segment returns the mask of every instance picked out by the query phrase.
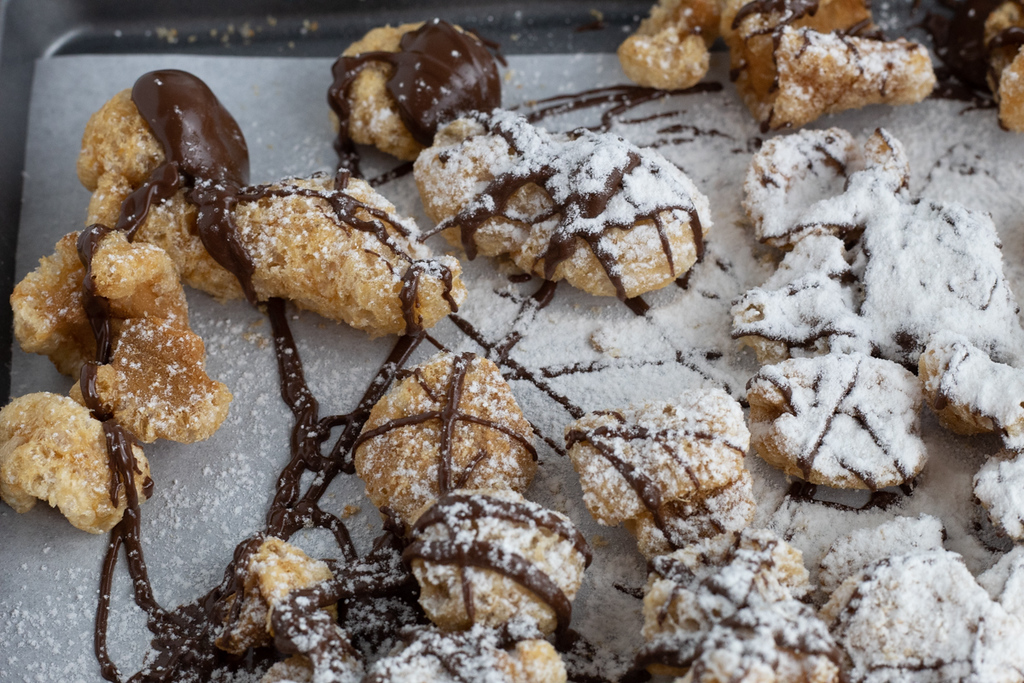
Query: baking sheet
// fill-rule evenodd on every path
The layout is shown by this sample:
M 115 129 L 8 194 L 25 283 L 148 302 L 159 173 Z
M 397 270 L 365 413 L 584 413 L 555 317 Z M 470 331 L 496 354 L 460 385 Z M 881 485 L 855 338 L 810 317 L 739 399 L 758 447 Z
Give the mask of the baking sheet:
M 692 386 L 725 386 L 738 396 L 757 363 L 729 340 L 729 301 L 769 275 L 768 251 L 754 244 L 741 223 L 741 180 L 760 133 L 728 84 L 726 55 L 716 53 L 710 78 L 726 85 L 722 92 L 669 98 L 626 118 L 673 110 L 677 118 L 617 126 L 616 131 L 641 144 L 659 137 L 658 127 L 677 122 L 695 129 L 661 151 L 690 174 L 711 201 L 715 224 L 708 237 L 708 258 L 695 270 L 689 290 L 670 287 L 647 297 L 652 312 L 640 319 L 615 300 L 599 299 L 560 286 L 553 304 L 535 317 L 517 318 L 521 302 L 539 283 L 513 284 L 486 259 L 466 264 L 470 297 L 460 313 L 493 342 L 514 329 L 526 332 L 513 357 L 546 378 L 543 386 L 513 381 L 513 391 L 539 433 L 557 445 L 570 416 L 550 397 L 554 391 L 586 410 L 614 407 L 636 400 L 668 398 Z M 217 583 L 236 543 L 259 529 L 279 470 L 286 461 L 291 416 L 279 398 L 269 325 L 257 311 L 240 302 L 221 305 L 201 293 L 188 292 L 193 328 L 206 340 L 209 373 L 229 386 L 236 397 L 226 424 L 210 441 L 188 446 L 160 442 L 146 448 L 156 484 L 155 497 L 143 506 L 143 539 L 157 600 L 168 607 L 192 599 Z M 26 179 L 16 265 L 19 280 L 68 231 L 82 227 L 89 195 L 75 178 L 75 161 L 87 116 L 143 72 L 157 68 L 183 68 L 203 78 L 234 115 L 248 139 L 255 182 L 332 168 L 334 161 L 325 97 L 331 59 L 80 56 L 41 60 L 36 64 L 26 156 Z M 91 536 L 70 527 L 59 514 L 41 505 L 23 516 L 0 504 L 0 681 L 101 681 L 92 652 L 93 622 L 105 536 Z M 934 100 L 908 109 L 873 107 L 818 122 L 846 127 L 861 137 L 882 124 L 904 143 L 911 159 L 912 191 L 990 211 L 1003 238 L 1006 270 L 1017 296 L 1024 294 L 1024 175 L 1019 168 L 1024 139 L 999 130 L 992 111 L 969 110 L 964 103 Z M 971 498 L 971 476 L 998 446 L 996 439 L 963 439 L 946 435 L 925 410 L 924 431 L 931 458 L 915 494 L 900 509 L 853 514 L 783 501 L 785 478 L 751 457 L 759 503 L 758 523 L 793 535 L 811 569 L 836 535 L 901 514 L 935 513 L 946 523 L 948 548 L 961 552 L 976 573 L 994 561 L 983 518 Z M 602 646 L 628 654 L 639 642 L 639 601 L 614 588 L 615 582 L 636 589 L 645 581 L 644 562 L 625 532 L 597 527 L 583 508 L 579 486 L 567 460 L 542 443 L 540 471 L 527 497 L 568 513 L 596 547 L 597 555 L 575 605 L 574 626 Z M 297 311 L 292 322 L 311 387 L 326 414 L 349 411 L 392 344 Z M 512 56 L 505 85 L 505 104 L 624 81 L 614 55 Z M 149 636 L 142 613 L 132 604 L 122 562 L 113 597 L 109 650 L 123 673 L 138 670 Z M 357 545 L 364 550 L 381 525 L 357 478 L 341 476 L 330 488 L 323 507 L 338 514 L 347 503 L 362 510 L 348 521 Z M 45 389 L 65 394 L 71 384 L 44 359 L 13 350 L 12 396 Z M 429 228 L 410 177 L 380 189 L 405 213 Z M 452 349 L 482 350 L 446 320 L 432 334 Z M 332 553 L 327 539 L 309 533 L 300 543 L 316 556 Z M 549 123 L 563 129 L 584 123 L 588 113 Z M 575 364 L 599 367 L 599 372 L 570 372 Z M 708 351 L 725 355 L 708 361 Z

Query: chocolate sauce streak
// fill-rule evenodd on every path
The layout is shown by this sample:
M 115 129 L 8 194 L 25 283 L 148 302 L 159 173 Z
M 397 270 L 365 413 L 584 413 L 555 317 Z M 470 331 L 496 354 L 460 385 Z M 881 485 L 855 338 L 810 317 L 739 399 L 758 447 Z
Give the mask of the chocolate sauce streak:
M 386 88 L 405 126 L 416 141 L 425 146 L 430 146 L 439 127 L 463 114 L 471 112 L 490 112 L 501 104 L 500 79 L 495 61 L 488 50 L 489 44 L 474 34 L 458 30 L 445 21 L 435 19 L 403 35 L 398 52 L 374 51 L 339 57 L 332 68 L 334 80 L 328 92 L 328 102 L 340 122 L 335 148 L 339 156 L 339 168 L 347 169 L 359 178 L 359 155 L 348 133 L 351 114 L 350 90 L 360 72 L 372 63 L 390 66 Z
M 568 598 L 549 576 L 526 558 L 489 541 L 467 541 L 458 539 L 460 522 L 489 517 L 545 529 L 573 542 L 574 548 L 584 556 L 585 565 L 589 565 L 592 558 L 590 550 L 583 536 L 569 523 L 549 511 L 518 502 L 474 496 L 449 494 L 444 496 L 417 520 L 413 528 L 414 534 L 435 525 L 441 525 L 448 530 L 449 540 L 415 540 L 404 550 L 402 557 L 406 564 L 419 559 L 441 564 L 452 564 L 462 568 L 473 567 L 491 570 L 510 578 L 540 597 L 556 614 L 558 633 L 566 632 L 571 618 L 571 604 Z M 473 620 L 473 605 L 466 578 L 463 572 L 463 593 L 469 618 Z
M 984 24 L 990 13 L 1000 5 L 1003 0 L 963 0 L 949 4 L 953 9 L 952 16 L 929 13 L 922 24 L 932 37 L 936 55 L 948 70 L 948 75 L 953 77 L 961 84 L 974 91 L 988 92 L 989 51 L 984 44 Z
M 232 211 L 236 202 L 234 196 L 238 188 L 249 182 L 248 149 L 240 128 L 204 82 L 190 74 L 175 69 L 147 73 L 138 79 L 132 91 L 132 100 L 163 148 L 166 163 L 155 170 L 141 187 L 130 195 L 124 204 L 118 226 L 132 235 L 144 221 L 155 200 L 167 199 L 178 190 L 179 177 L 187 190 L 186 196 L 198 209 L 197 229 L 205 248 L 220 265 L 237 276 L 249 301 L 255 304 L 256 298 L 251 282 L 254 264 L 238 239 Z

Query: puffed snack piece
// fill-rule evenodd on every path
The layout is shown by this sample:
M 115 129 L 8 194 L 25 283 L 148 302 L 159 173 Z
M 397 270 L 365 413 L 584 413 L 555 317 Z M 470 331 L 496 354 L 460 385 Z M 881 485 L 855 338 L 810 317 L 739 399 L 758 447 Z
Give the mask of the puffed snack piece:
M 414 221 L 398 217 L 394 206 L 363 181 L 349 178 L 342 184 L 324 173 L 306 179 L 298 178 L 242 190 L 233 215 L 239 240 L 256 265 L 251 282 L 260 299 L 280 296 L 330 319 L 343 321 L 374 336 L 389 334 L 413 334 L 431 327 L 458 307 L 466 298 L 459 261 L 452 256 L 431 257 L 428 249 L 416 241 L 417 227 Z
M 999 433 L 1007 449 L 1024 453 L 1024 369 L 993 361 L 987 353 L 973 345 L 964 336 L 951 333 L 941 333 L 933 335 L 919 361 L 919 375 L 923 383 L 926 400 L 944 427 L 958 434 L 967 435 L 986 433 Z
M 1004 275 L 1000 240 L 990 216 L 958 204 L 914 199 L 907 190 L 908 164 L 900 142 L 879 128 L 865 144 L 863 169 L 850 172 L 840 194 L 815 198 L 816 183 L 801 183 L 792 202 L 771 221 L 761 219 L 761 239 L 775 239 L 789 250 L 767 283 L 740 296 L 733 304 L 733 337 L 753 346 L 762 364 L 802 352 L 815 354 L 860 352 L 915 367 L 931 335 L 945 331 L 959 333 L 1001 363 L 1024 363 L 1024 332 L 1018 315 L 1019 307 Z M 754 167 L 798 168 L 788 157 L 811 154 L 816 139 L 824 146 L 837 135 L 832 131 L 803 131 L 797 140 L 773 146 L 765 153 L 777 156 L 754 161 Z M 784 204 L 780 180 L 757 173 L 748 176 L 746 211 L 755 219 L 773 215 L 773 208 Z M 819 186 L 826 192 L 834 183 Z
M 840 654 L 826 627 L 809 606 L 799 601 L 810 589 L 801 553 L 770 531 L 748 529 L 739 534 L 725 534 L 699 542 L 671 554 L 653 558 L 644 604 L 644 637 L 648 641 L 639 652 L 636 662 L 655 674 L 684 675 L 681 681 L 709 683 L 735 681 L 830 683 L 840 680 Z
M 254 298 L 262 301 L 274 297 L 289 299 L 332 320 L 344 321 L 373 335 L 413 333 L 430 326 L 456 308 L 466 297 L 459 264 L 453 257 L 430 258 L 429 250 L 415 240 L 418 229 L 412 220 L 399 217 L 394 206 L 364 182 L 342 174 L 334 179 L 319 173 L 309 178 L 287 180 L 267 186 L 241 187 L 198 178 L 173 192 L 167 199 L 151 206 L 134 235 L 134 240 L 157 245 L 168 253 L 185 283 L 223 300 L 244 296 L 239 279 L 210 255 L 199 234 L 197 203 L 202 192 L 224 192 L 231 196 L 227 208 L 205 207 L 211 215 L 225 211 L 232 235 L 253 269 L 250 279 Z M 121 217 L 123 203 L 132 193 L 161 182 L 150 175 L 165 165 L 166 154 L 126 90 L 108 101 L 88 122 L 78 163 L 79 179 L 93 193 L 86 224 L 116 225 Z
M 732 72 L 740 95 L 764 131 L 788 127 L 799 127 L 823 115 L 874 104 L 904 105 L 919 102 L 930 94 L 936 81 L 929 54 L 923 46 L 900 38 L 894 41 L 883 40 L 872 22 L 869 4 L 860 0 L 822 0 L 818 2 L 804 2 L 800 0 L 728 0 L 722 13 L 721 32 L 730 49 Z
M 15 398 L 0 413 L 0 498 L 19 513 L 28 512 L 39 498 L 57 507 L 73 526 L 96 535 L 107 532 L 120 522 L 128 503 L 127 494 L 119 479 L 115 481 L 110 468 L 106 434 L 102 423 L 94 418 L 89 410 L 67 397 L 41 392 Z M 133 478 L 139 502 L 148 499 L 151 487 L 148 462 L 140 446 L 132 442 Z M 111 493 L 116 490 L 116 504 Z
M 528 619 L 544 634 L 567 630 L 571 616 L 571 604 L 592 556 L 583 536 L 565 515 L 546 509 L 511 490 L 464 490 L 451 491 L 416 516 L 410 531 L 412 542 L 402 554 L 420 585 L 420 604 L 433 623 L 445 630 L 463 630 L 476 626 L 501 627 L 517 617 Z
M 1024 541 L 1024 452 L 1003 451 L 990 458 L 975 475 L 973 482 L 975 496 L 985 509 L 994 525 L 1016 542 Z
M 309 557 L 304 551 L 276 537 L 267 537 L 248 559 L 242 593 L 234 596 L 228 618 L 223 631 L 216 641 L 217 647 L 232 654 L 240 655 L 250 648 L 270 645 L 273 635 L 271 623 L 273 609 L 290 591 L 309 587 L 334 577 L 326 563 Z
M 1003 128 L 1016 132 L 1024 131 L 1024 60 L 1020 52 L 1021 45 L 1020 32 L 1024 27 L 1024 9 L 1018 1 L 1010 0 L 996 7 L 987 17 L 984 28 L 984 42 L 989 54 L 990 67 L 986 76 L 990 88 L 994 94 L 999 106 L 999 122 Z
M 342 166 L 352 164 L 347 158 L 352 143 L 374 145 L 381 151 L 411 162 L 430 144 L 439 127 L 464 114 L 476 111 L 487 113 L 501 105 L 501 81 L 495 61 L 480 36 L 435 18 L 430 21 L 374 28 L 344 51 L 332 68 L 334 81 L 328 93 L 328 101 L 332 109 L 332 121 L 339 133 L 337 146 L 342 155 Z
M 122 232 L 92 229 L 97 240 L 90 269 L 95 295 L 107 299 L 111 324 L 111 362 L 95 367 L 94 385 L 104 414 L 111 414 L 136 437 L 149 444 L 159 438 L 189 444 L 210 437 L 226 418 L 232 395 L 225 385 L 210 378 L 205 371 L 205 344 L 190 328 L 186 298 L 173 264 L 164 251 L 152 245 L 129 242 Z M 57 242 L 55 254 L 40 260 L 40 265 L 16 286 L 11 298 L 15 321 L 15 335 L 25 351 L 48 355 L 58 369 L 77 378 L 84 363 L 96 357 L 96 339 L 83 305 L 83 281 L 87 272 L 78 254 L 79 233 L 71 233 Z M 79 384 L 70 393 L 75 400 L 85 404 Z
M 1024 680 L 1024 655 L 1018 646 L 1024 636 L 1024 623 L 1019 616 L 1010 614 L 977 583 L 957 553 L 939 549 L 893 556 L 877 561 L 842 583 L 820 613 L 846 654 L 848 679 L 856 683 L 895 681 L 909 683 L 930 683 L 934 681 L 1008 682 Z
M 693 86 L 705 76 L 709 67 L 710 57 L 708 49 L 718 36 L 721 11 L 719 0 L 659 0 L 651 9 L 648 17 L 643 20 L 637 30 L 619 46 L 617 53 L 622 68 L 628 78 L 639 85 L 666 90 L 684 89 Z
M 598 296 L 618 296 L 622 301 L 665 286 L 684 275 L 703 255 L 705 232 L 712 226 L 708 202 L 686 175 L 652 149 L 640 149 L 620 137 L 581 129 L 568 134 L 553 134 L 532 125 L 521 115 L 497 109 L 492 115 L 457 120 L 440 131 L 433 146 L 421 153 L 413 168 L 426 214 L 438 224 L 430 233 L 441 232 L 452 244 L 461 244 L 468 257 L 508 255 L 518 268 L 551 281 L 566 280 L 573 286 Z
M 532 430 L 495 363 L 470 353 L 439 353 L 424 363 L 403 372 L 389 391 L 376 403 L 353 448 L 356 471 L 366 484 L 368 498 L 379 508 L 387 507 L 404 522 L 426 505 L 457 488 L 491 488 L 525 492 L 537 468 Z
M 831 487 L 875 490 L 908 482 L 923 470 L 928 453 L 920 436 L 919 412 L 923 399 L 920 383 L 914 375 L 896 363 L 856 353 L 791 359 L 775 365 L 763 366 L 748 383 L 751 441 L 760 458 L 792 476 Z
M 717 389 L 686 391 L 674 402 L 653 402 L 619 411 L 600 411 L 586 415 L 565 427 L 566 447 L 584 491 L 584 501 L 595 520 L 608 527 L 623 524 L 636 537 L 640 551 L 649 558 L 723 532 L 742 530 L 753 518 L 756 506 L 752 492 L 752 478 L 743 461 L 749 444 L 749 435 L 740 405 L 725 392 Z
M 451 633 L 432 628 L 420 627 L 409 632 L 406 645 L 397 653 L 377 661 L 369 670 L 365 683 L 464 683 L 469 680 L 484 683 L 564 683 L 567 679 L 566 669 L 555 648 L 548 642 L 533 636 L 513 643 L 507 634 L 477 625 L 468 631 Z

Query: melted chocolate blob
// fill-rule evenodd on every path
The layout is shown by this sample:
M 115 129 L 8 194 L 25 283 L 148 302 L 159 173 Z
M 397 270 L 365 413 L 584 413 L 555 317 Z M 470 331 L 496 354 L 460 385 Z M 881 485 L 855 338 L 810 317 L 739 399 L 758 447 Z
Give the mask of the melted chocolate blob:
M 957 80 L 975 90 L 988 91 L 987 75 L 989 70 L 989 52 L 984 43 L 984 24 L 990 13 L 1000 5 L 1003 0 L 962 0 L 956 3 L 950 3 L 954 10 L 952 17 L 929 13 L 923 23 L 924 28 L 931 34 L 937 56 Z
M 351 106 L 348 100 L 349 90 L 362 69 L 373 63 L 390 64 L 391 72 L 385 86 L 397 108 L 403 122 L 415 140 L 426 147 L 430 145 L 439 127 L 463 114 L 473 112 L 489 112 L 501 104 L 500 80 L 495 62 L 483 40 L 471 33 L 458 30 L 445 21 L 435 19 L 403 35 L 398 52 L 374 51 L 338 58 L 332 69 L 334 81 L 328 92 L 328 102 L 340 121 L 339 132 L 335 145 L 339 158 L 339 166 L 358 174 L 358 154 L 348 134 Z

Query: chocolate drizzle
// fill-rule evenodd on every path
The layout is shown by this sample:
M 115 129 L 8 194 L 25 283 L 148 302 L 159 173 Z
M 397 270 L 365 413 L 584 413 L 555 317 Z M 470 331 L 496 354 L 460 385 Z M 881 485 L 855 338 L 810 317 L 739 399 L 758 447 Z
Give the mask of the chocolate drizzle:
M 641 168 L 652 176 L 662 177 L 666 173 L 656 163 L 620 138 L 615 138 L 618 148 L 610 167 L 591 165 L 592 155 L 587 150 L 609 144 L 609 140 L 584 128 L 573 131 L 566 142 L 559 143 L 531 126 L 521 117 L 481 117 L 489 132 L 503 138 L 517 158 L 510 169 L 498 175 L 460 212 L 444 220 L 424 237 L 458 226 L 462 244 L 470 260 L 477 256 L 476 234 L 492 217 L 535 224 L 557 217 L 557 226 L 552 232 L 546 247 L 536 258 L 534 269 L 543 262 L 542 275 L 547 280 L 553 280 L 558 266 L 573 257 L 581 241 L 586 244 L 605 272 L 619 299 L 629 300 L 615 251 L 606 242 L 613 230 L 629 231 L 639 223 L 654 222 L 670 272 L 676 272 L 672 251 L 662 213 L 686 213 L 698 262 L 704 255 L 703 230 L 695 207 L 685 188 L 677 187 L 675 202 L 645 195 L 642 205 L 638 198 L 627 197 L 625 178 Z M 552 205 L 537 215 L 526 217 L 517 215 L 508 205 L 518 191 L 529 185 L 537 185 L 545 191 Z M 613 198 L 631 205 L 632 211 L 606 211 Z M 633 302 L 633 311 L 643 314 L 646 304 Z
M 495 46 L 472 33 L 458 30 L 445 21 L 435 19 L 402 35 L 398 52 L 374 51 L 339 57 L 332 68 L 334 80 L 328 92 L 328 103 L 339 119 L 339 131 L 335 146 L 339 156 L 339 167 L 359 176 L 359 155 L 348 133 L 351 110 L 349 91 L 359 73 L 370 64 L 378 63 L 390 66 L 386 88 L 406 128 L 419 144 L 429 146 L 440 126 L 468 112 L 489 112 L 501 104 L 500 80 L 495 62 L 487 48 Z
M 448 531 L 448 540 L 415 540 L 403 552 L 402 558 L 407 564 L 418 559 L 440 564 L 454 564 L 461 568 L 476 567 L 494 571 L 515 581 L 535 594 L 555 612 L 558 632 L 563 633 L 567 630 L 571 617 L 571 604 L 567 596 L 547 574 L 523 556 L 488 541 L 468 540 L 463 538 L 466 534 L 459 532 L 462 522 L 491 517 L 514 523 L 538 527 L 554 533 L 573 543 L 575 549 L 583 556 L 585 564 L 589 566 L 592 556 L 584 538 L 572 524 L 556 515 L 533 504 L 510 501 L 478 495 L 449 494 L 442 497 L 417 520 L 412 530 L 414 536 L 435 525 L 441 525 Z M 468 618 L 474 620 L 474 610 L 470 584 L 462 571 L 463 595 Z

